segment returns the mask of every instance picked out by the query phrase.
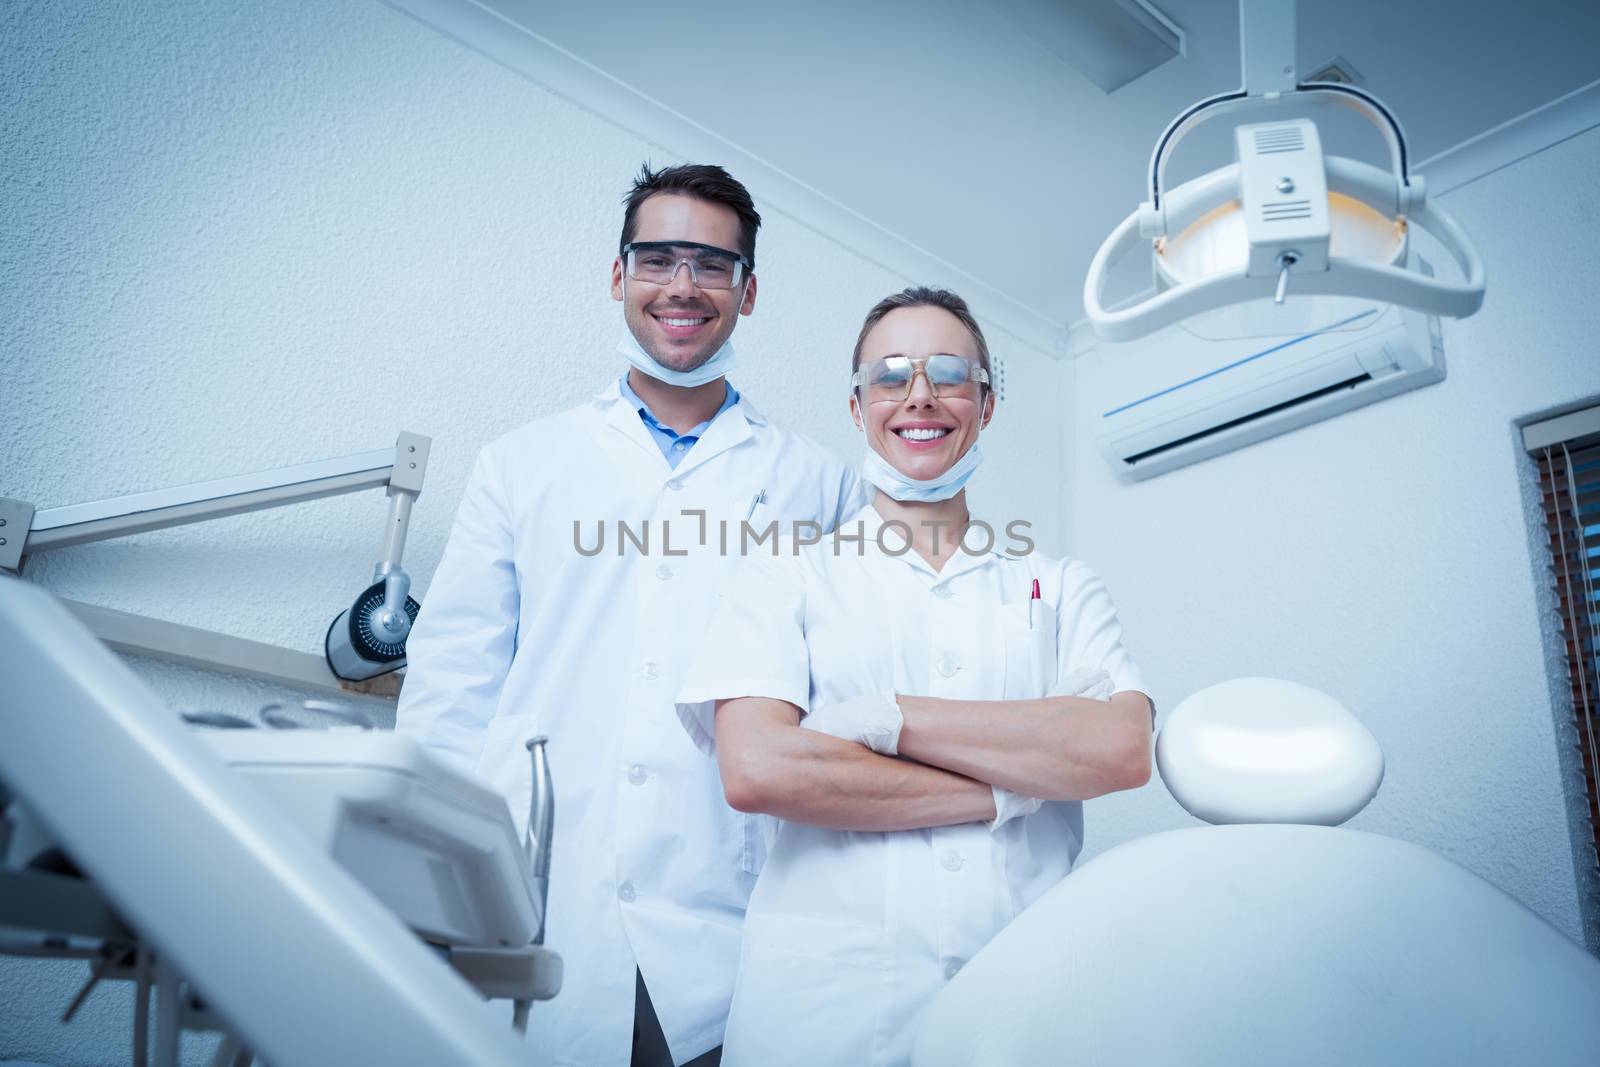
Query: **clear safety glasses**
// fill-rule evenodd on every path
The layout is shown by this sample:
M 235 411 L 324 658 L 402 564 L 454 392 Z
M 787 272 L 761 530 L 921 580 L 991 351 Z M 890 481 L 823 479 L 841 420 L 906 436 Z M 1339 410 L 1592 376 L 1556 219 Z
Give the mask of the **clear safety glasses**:
M 727 290 L 738 286 L 752 265 L 744 255 L 714 246 L 688 242 L 634 242 L 622 247 L 628 276 L 636 280 L 659 285 L 670 284 L 682 266 L 687 265 L 692 282 L 697 288 Z
M 851 377 L 852 389 L 859 390 L 867 403 L 898 402 L 908 397 L 917 374 L 922 374 L 934 396 L 942 399 L 958 397 L 976 399 L 980 385 L 987 385 L 990 376 L 976 361 L 954 354 L 936 354 L 919 358 L 896 355 L 863 364 Z

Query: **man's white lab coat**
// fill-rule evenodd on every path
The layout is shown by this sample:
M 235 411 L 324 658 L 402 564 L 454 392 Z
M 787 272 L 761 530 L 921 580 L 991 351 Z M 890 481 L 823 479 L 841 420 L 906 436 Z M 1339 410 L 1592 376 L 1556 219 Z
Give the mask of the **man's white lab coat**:
M 547 734 L 556 810 L 546 943 L 565 959 L 564 989 L 554 1000 L 534 1006 L 528 1029 L 534 1064 L 621 1065 L 630 1061 L 636 965 L 642 973 L 675 1060 L 681 1062 L 720 1044 L 738 961 L 743 914 L 765 848 L 754 821 L 726 806 L 715 763 L 696 750 L 678 722 L 672 702 L 712 613 L 720 578 L 738 561 L 743 520 L 759 531 L 769 521 L 811 520 L 829 531 L 865 500 L 857 475 L 814 444 L 773 425 L 743 398 L 717 418 L 674 470 L 614 383 L 593 402 L 513 431 L 481 451 L 412 637 L 397 726 L 504 793 L 519 827 L 525 828 L 532 786 L 526 739 Z M 750 551 L 771 552 L 771 540 Z

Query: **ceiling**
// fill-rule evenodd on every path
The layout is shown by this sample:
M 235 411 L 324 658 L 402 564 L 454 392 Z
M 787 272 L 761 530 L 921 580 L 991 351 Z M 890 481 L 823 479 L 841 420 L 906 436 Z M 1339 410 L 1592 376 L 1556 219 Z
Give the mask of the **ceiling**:
M 1190 102 L 1239 86 L 1238 6 L 1230 0 L 1152 0 L 1187 36 L 1187 52 L 1107 96 L 1047 47 L 1060 7 L 1114 0 L 921 0 L 825 0 L 779 5 L 552 4 L 525 0 L 476 1 L 880 226 L 1063 326 L 1081 318 L 1081 280 L 1100 241 L 1139 201 L 1152 146 L 1167 122 Z M 1297 62 L 1303 73 L 1341 56 L 1403 122 L 1414 160 L 1423 160 L 1600 78 L 1600 3 L 1581 0 L 1300 0 Z M 1228 128 L 1219 121 L 1183 143 L 1168 175 L 1179 180 L 1232 159 Z M 1344 111 L 1318 123 L 1330 149 L 1383 163 L 1387 158 L 1376 130 Z

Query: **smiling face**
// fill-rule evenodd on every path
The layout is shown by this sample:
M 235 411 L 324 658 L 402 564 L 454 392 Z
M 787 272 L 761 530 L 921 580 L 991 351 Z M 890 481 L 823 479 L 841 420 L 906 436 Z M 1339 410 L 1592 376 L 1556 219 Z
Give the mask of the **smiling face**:
M 873 401 L 870 392 L 858 391 L 849 400 L 857 428 L 865 430 L 871 447 L 899 472 L 915 480 L 931 480 L 946 472 L 971 447 L 994 414 L 994 394 L 971 381 L 957 396 L 944 389 L 945 396 L 935 396 L 925 374 L 916 374 L 909 394 L 904 399 Z M 978 346 L 969 330 L 950 312 L 935 306 L 912 306 L 889 311 L 862 340 L 860 365 L 896 354 L 916 359 L 941 353 L 963 356 L 975 364 L 979 362 Z
M 752 273 L 736 289 L 702 289 L 695 286 L 687 266 L 681 266 L 669 284 L 654 284 L 626 277 L 625 262 L 620 256 L 612 264 L 612 298 L 623 302 L 626 322 L 634 337 L 652 358 L 669 369 L 689 372 L 713 357 L 731 335 L 739 315 L 750 315 L 755 303 L 756 279 Z M 687 195 L 661 192 L 646 199 L 639 207 L 634 242 L 671 241 L 696 243 L 734 251 L 740 249 L 741 223 L 732 208 Z

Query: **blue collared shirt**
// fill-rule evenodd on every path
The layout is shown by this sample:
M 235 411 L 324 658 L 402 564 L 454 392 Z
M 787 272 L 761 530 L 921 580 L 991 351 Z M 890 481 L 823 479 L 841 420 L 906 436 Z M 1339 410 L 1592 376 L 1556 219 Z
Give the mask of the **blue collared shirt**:
M 674 469 L 712 423 L 739 400 L 739 395 L 730 382 L 725 381 L 725 396 L 722 404 L 712 417 L 682 435 L 661 422 L 629 385 L 628 376 L 624 373 L 619 384 L 622 397 L 635 408 L 670 466 Z

